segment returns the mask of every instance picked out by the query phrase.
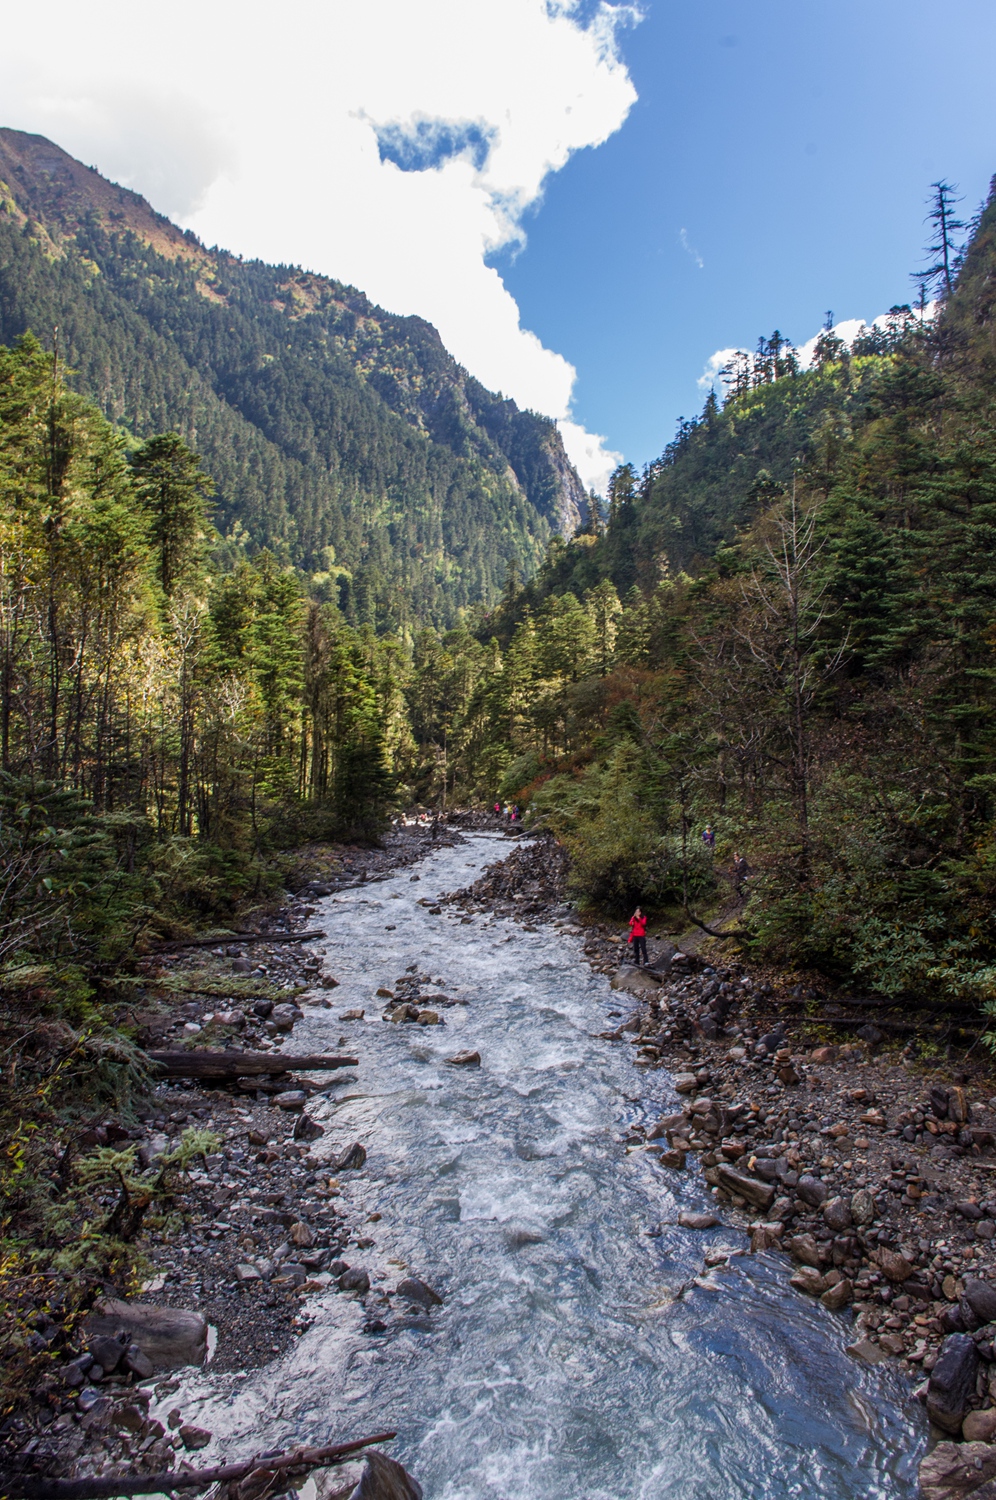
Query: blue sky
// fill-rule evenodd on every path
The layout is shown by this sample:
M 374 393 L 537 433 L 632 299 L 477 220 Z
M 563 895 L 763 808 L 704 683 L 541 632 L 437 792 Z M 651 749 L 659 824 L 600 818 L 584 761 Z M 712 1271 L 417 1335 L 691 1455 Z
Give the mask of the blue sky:
M 914 294 L 907 274 L 922 263 L 924 199 L 931 181 L 943 176 L 961 184 L 967 218 L 985 195 L 996 166 L 996 7 L 991 0 L 947 0 L 943 6 L 905 0 L 648 0 L 640 25 L 619 32 L 619 45 L 639 97 L 623 127 L 602 145 L 579 152 L 548 183 L 542 203 L 527 221 L 528 243 L 524 253 L 493 257 L 521 310 L 524 323 L 577 367 L 574 416 L 637 464 L 650 460 L 671 439 L 678 416 L 695 414 L 704 397 L 695 383 L 713 349 L 749 345 L 776 327 L 800 343 L 816 332 L 828 308 L 839 318 L 872 318 Z

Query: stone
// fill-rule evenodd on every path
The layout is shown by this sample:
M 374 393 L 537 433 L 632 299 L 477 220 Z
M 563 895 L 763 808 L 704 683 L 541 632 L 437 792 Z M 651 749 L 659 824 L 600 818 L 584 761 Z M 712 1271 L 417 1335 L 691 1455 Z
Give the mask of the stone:
M 179 1435 L 185 1448 L 189 1450 L 198 1450 L 204 1448 L 210 1443 L 212 1435 L 210 1431 L 191 1424 L 182 1424 L 179 1428 Z
M 398 1284 L 397 1291 L 398 1295 L 421 1306 L 427 1310 L 433 1306 L 442 1305 L 443 1298 L 418 1277 L 408 1277 Z
M 456 1054 L 444 1060 L 448 1065 L 473 1067 L 481 1065 L 481 1057 L 479 1052 L 475 1050 L 468 1050 Z
M 738 1195 L 757 1207 L 765 1211 L 769 1210 L 774 1202 L 776 1191 L 774 1187 L 747 1176 L 735 1170 L 725 1162 L 720 1162 L 713 1170 L 719 1185 L 729 1192 Z
M 370 1287 L 370 1279 L 368 1274 L 363 1268 L 354 1268 L 347 1269 L 338 1279 L 338 1285 L 341 1291 L 354 1291 L 362 1294 L 367 1292 Z
M 929 1376 L 926 1405 L 928 1415 L 935 1424 L 947 1432 L 957 1434 L 968 1409 L 970 1398 L 974 1396 L 979 1363 L 979 1358 L 974 1341 L 966 1333 L 953 1333 L 944 1339 L 936 1362 Z
M 875 1343 L 869 1339 L 865 1338 L 857 1341 L 846 1348 L 847 1353 L 865 1363 L 873 1366 L 883 1362 L 886 1356 L 883 1350 Z
M 288 1090 L 271 1096 L 271 1104 L 287 1112 L 298 1112 L 302 1111 L 307 1100 L 307 1094 L 302 1090 Z
M 881 1270 L 888 1280 L 896 1284 L 904 1282 L 909 1279 L 913 1271 L 913 1267 L 910 1261 L 903 1255 L 883 1247 L 877 1252 L 875 1259 Z
M 685 1167 L 686 1153 L 678 1148 L 672 1148 L 661 1152 L 659 1159 L 661 1165 L 672 1169 L 681 1170 Z
M 820 1064 L 826 1064 L 833 1063 L 837 1058 L 837 1048 L 833 1046 L 822 1046 L 814 1049 L 810 1054 L 810 1059 L 813 1063 Z
M 996 1409 L 990 1408 L 985 1410 L 973 1411 L 968 1412 L 962 1423 L 962 1435 L 964 1440 L 968 1442 L 980 1442 L 991 1443 L 996 1436 Z
M 192 1364 L 203 1365 L 206 1355 L 208 1324 L 201 1314 L 192 1310 L 153 1306 L 109 1298 L 97 1302 L 86 1326 L 89 1336 L 125 1333 L 124 1349 L 134 1342 L 152 1362 L 155 1370 L 175 1369 Z
M 834 1285 L 829 1287 L 823 1294 L 820 1299 L 822 1305 L 831 1311 L 839 1311 L 851 1302 L 853 1295 L 853 1284 L 849 1279 L 843 1278 Z
M 888 1355 L 897 1356 L 905 1354 L 905 1341 L 900 1333 L 882 1333 L 879 1339 L 880 1346 Z
M 705 1230 L 716 1226 L 720 1221 L 717 1215 L 707 1212 L 699 1212 L 683 1210 L 678 1214 L 678 1223 L 680 1227 L 695 1230 Z
M 338 1172 L 349 1170 L 357 1170 L 365 1164 L 367 1157 L 366 1149 L 358 1142 L 348 1147 L 337 1160 L 332 1163 L 332 1170 Z
M 314 1230 L 306 1223 L 301 1220 L 289 1226 L 288 1237 L 295 1246 L 307 1249 L 312 1247 L 316 1242 L 316 1236 Z
M 817 1268 L 809 1266 L 802 1266 L 790 1277 L 790 1284 L 798 1290 L 812 1296 L 821 1296 L 827 1289 L 827 1281 Z
M 836 1196 L 824 1202 L 822 1206 L 822 1216 L 827 1227 L 838 1234 L 851 1226 L 851 1217 L 850 1206 L 843 1197 Z
M 296 1141 L 310 1141 L 318 1139 L 324 1135 L 324 1127 L 306 1113 L 302 1112 L 295 1122 L 292 1138 Z
M 752 1228 L 750 1244 L 751 1253 L 761 1253 L 769 1249 L 778 1247 L 781 1241 L 775 1230 L 782 1226 L 762 1225 L 756 1225 Z
M 273 1007 L 269 1019 L 279 1033 L 290 1033 L 300 1013 L 296 1007 L 286 1004 L 278 1004 Z
M 441 1024 L 439 1013 L 429 1009 L 419 1011 L 417 1019 L 418 1024 L 425 1026 Z
M 793 1258 L 812 1268 L 819 1269 L 821 1265 L 818 1246 L 814 1236 L 810 1234 L 795 1235 L 788 1241 L 786 1247 Z
M 261 1280 L 260 1273 L 256 1266 L 248 1263 L 244 1263 L 236 1265 L 234 1272 L 236 1280 L 239 1284 L 247 1284 Z
M 88 1352 L 106 1375 L 110 1374 L 116 1369 L 130 1342 L 126 1334 L 122 1333 L 99 1334 L 88 1341 Z
M 350 1493 L 350 1500 L 423 1500 L 423 1490 L 410 1474 L 396 1461 L 375 1450 L 367 1453 L 363 1472 L 357 1485 Z
M 679 1094 L 689 1094 L 695 1091 L 697 1084 L 696 1075 L 691 1073 L 681 1073 L 676 1075 L 673 1081 L 675 1091 Z
M 867 1189 L 859 1189 L 852 1196 L 850 1202 L 850 1210 L 852 1219 L 855 1224 L 861 1227 L 869 1225 L 876 1216 L 876 1208 L 873 1196 Z
M 996 1287 L 978 1278 L 968 1277 L 964 1284 L 964 1298 L 981 1324 L 996 1322 Z
M 797 1195 L 809 1206 L 818 1208 L 826 1201 L 829 1195 L 829 1191 L 825 1183 L 820 1179 L 804 1173 L 800 1178 L 796 1188 Z
M 996 1475 L 996 1447 L 977 1442 L 958 1443 L 941 1441 L 921 1461 L 918 1474 L 921 1500 L 958 1500 L 979 1493 L 983 1485 L 987 1486 L 986 1500 L 993 1494 L 989 1485 Z
M 140 1347 L 137 1343 L 130 1343 L 125 1351 L 123 1361 L 128 1370 L 139 1379 L 147 1379 L 153 1375 L 155 1368 L 151 1360 Z

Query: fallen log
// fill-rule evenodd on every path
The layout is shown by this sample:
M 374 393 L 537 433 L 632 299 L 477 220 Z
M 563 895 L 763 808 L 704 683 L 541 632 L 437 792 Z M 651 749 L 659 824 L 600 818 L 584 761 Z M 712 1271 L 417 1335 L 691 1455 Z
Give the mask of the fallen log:
M 247 1076 L 276 1075 L 291 1071 L 328 1071 L 345 1067 L 359 1066 L 359 1059 L 353 1056 L 305 1055 L 240 1051 L 235 1049 L 217 1050 L 149 1051 L 146 1055 L 160 1075 L 170 1078 L 209 1078 L 234 1079 Z
M 214 1484 L 242 1480 L 255 1470 L 275 1472 L 334 1466 L 369 1446 L 389 1441 L 397 1435 L 393 1432 L 385 1432 L 366 1438 L 323 1448 L 300 1449 L 281 1454 L 256 1456 L 246 1461 L 198 1470 L 181 1470 L 139 1475 L 94 1476 L 78 1479 L 50 1479 L 27 1476 L 4 1480 L 4 1495 L 10 1500 L 108 1500 L 112 1497 L 162 1493 L 185 1489 L 204 1489 Z
M 173 940 L 156 946 L 152 951 L 156 953 L 162 953 L 190 948 L 220 946 L 227 944 L 271 943 L 288 942 L 306 942 L 325 937 L 326 933 L 320 929 L 304 932 L 286 933 L 246 932 L 206 938 L 194 938 L 186 940 Z

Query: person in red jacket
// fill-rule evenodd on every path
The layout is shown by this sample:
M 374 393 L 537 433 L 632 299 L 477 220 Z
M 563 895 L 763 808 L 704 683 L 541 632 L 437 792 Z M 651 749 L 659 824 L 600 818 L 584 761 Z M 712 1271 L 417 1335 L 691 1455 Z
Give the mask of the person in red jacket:
M 632 947 L 633 962 L 640 967 L 641 955 L 644 964 L 648 964 L 646 937 L 647 919 L 638 906 L 629 923 L 630 932 L 629 943 Z

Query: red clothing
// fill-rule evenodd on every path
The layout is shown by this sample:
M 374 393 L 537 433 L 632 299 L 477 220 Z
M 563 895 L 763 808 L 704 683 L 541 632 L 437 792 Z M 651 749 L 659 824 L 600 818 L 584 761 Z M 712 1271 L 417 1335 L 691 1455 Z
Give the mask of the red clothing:
M 645 937 L 647 928 L 647 919 L 645 915 L 631 917 L 629 922 L 630 932 L 629 942 L 632 942 L 634 938 L 641 938 Z

